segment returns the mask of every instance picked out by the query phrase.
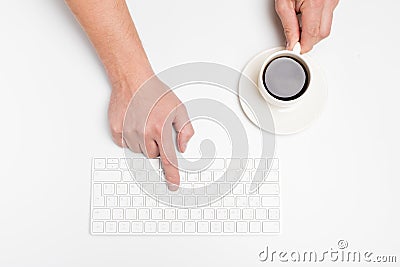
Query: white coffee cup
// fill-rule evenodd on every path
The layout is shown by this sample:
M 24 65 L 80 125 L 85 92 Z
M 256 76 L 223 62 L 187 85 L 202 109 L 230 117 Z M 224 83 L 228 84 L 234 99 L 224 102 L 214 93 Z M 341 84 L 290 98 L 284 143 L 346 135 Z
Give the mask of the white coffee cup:
M 299 101 L 303 98 L 309 93 L 310 85 L 312 78 L 310 66 L 307 57 L 300 54 L 301 48 L 298 42 L 292 51 L 288 50 L 282 50 L 274 53 L 267 58 L 264 62 L 260 71 L 258 81 L 258 88 L 260 93 L 267 102 L 272 105 L 280 107 L 287 107 L 291 106 Z M 304 82 L 303 80 L 300 82 L 304 83 L 301 89 L 295 95 L 288 97 L 280 97 L 272 93 L 267 87 L 265 75 L 268 67 L 270 63 L 279 58 L 288 58 L 298 63 L 294 63 L 303 69 L 301 70 L 304 71 Z

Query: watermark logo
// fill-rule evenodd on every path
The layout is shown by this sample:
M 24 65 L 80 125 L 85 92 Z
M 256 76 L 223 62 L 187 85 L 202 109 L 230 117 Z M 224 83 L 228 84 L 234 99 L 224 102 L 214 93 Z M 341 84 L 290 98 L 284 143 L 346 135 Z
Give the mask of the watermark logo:
M 261 152 L 257 157 L 258 161 L 252 161 L 253 157 L 249 160 L 249 144 L 246 130 L 235 112 L 222 101 L 204 97 L 184 102 L 169 114 L 176 114 L 183 106 L 188 111 L 191 121 L 198 120 L 205 120 L 216 123 L 225 130 L 231 143 L 232 150 L 229 159 L 239 159 L 240 167 L 228 160 L 218 176 L 214 173 L 212 182 L 193 184 L 189 188 L 182 183 L 178 190 L 172 194 L 169 190 L 161 189 L 167 182 L 161 171 L 159 179 L 149 186 L 149 180 L 141 177 L 151 175 L 142 173 L 134 166 L 130 166 L 129 171 L 142 191 L 157 201 L 167 205 L 187 208 L 206 206 L 218 200 L 232 191 L 243 176 L 248 162 L 256 162 L 255 171 L 250 184 L 250 192 L 256 192 L 268 174 L 269 168 L 265 163 L 267 159 L 274 158 L 275 148 L 275 136 L 260 129 L 263 128 L 273 129 L 274 123 L 270 112 L 257 113 L 253 107 L 247 106 L 261 126 L 258 128 L 260 139 L 259 145 Z M 124 149 L 125 158 L 145 160 L 147 166 L 152 167 L 150 160 L 146 159 L 139 151 L 131 152 L 140 146 L 142 150 L 146 141 L 144 136 L 140 136 L 140 131 L 131 130 L 130 125 L 139 124 L 141 128 L 146 128 L 147 119 L 154 110 L 155 105 L 146 103 L 157 103 L 168 97 L 174 97 L 174 91 L 184 86 L 200 84 L 210 85 L 231 95 L 239 100 L 238 83 L 240 79 L 245 82 L 248 90 L 257 90 L 256 85 L 249 79 L 245 77 L 238 71 L 220 64 L 200 62 L 180 65 L 162 71 L 143 84 L 134 95 L 128 107 L 124 122 L 123 138 L 133 140 L 132 136 L 136 135 L 143 140 Z M 159 144 L 160 152 L 167 160 L 169 165 L 175 166 L 182 173 L 200 173 L 218 160 L 216 153 L 217 146 L 210 138 L 202 141 L 200 145 L 201 157 L 194 160 L 188 160 L 175 150 L 175 146 Z M 167 139 L 172 140 L 170 117 L 163 122 L 161 137 Z M 196 201 L 182 201 L 182 199 L 190 200 L 191 195 Z M 246 99 L 241 98 L 241 103 L 249 103 Z M 196 197 L 205 193 L 207 197 Z M 135 109 L 139 106 L 142 108 L 139 112 Z M 153 173 L 158 171 L 156 166 Z M 183 125 L 188 122 L 179 122 Z M 143 99 L 148 99 L 145 104 Z M 215 192 L 208 195 L 207 192 Z M 219 190 L 214 190 L 217 186 Z M 140 117 L 136 115 L 140 113 Z
M 351 249 L 347 240 L 342 239 L 337 242 L 336 246 L 329 249 L 320 251 L 314 250 L 307 250 L 303 251 L 297 250 L 277 250 L 271 249 L 268 245 L 257 255 L 260 262 L 277 263 L 325 263 L 329 262 L 338 263 L 397 263 L 397 256 L 393 255 L 381 255 L 369 250 L 363 250 Z

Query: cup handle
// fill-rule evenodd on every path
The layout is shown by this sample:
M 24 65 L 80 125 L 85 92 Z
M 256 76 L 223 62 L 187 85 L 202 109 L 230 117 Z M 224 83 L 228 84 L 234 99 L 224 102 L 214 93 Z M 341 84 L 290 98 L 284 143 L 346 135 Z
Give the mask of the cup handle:
M 299 55 L 300 55 L 301 51 L 301 46 L 299 42 L 297 42 L 294 47 L 293 50 L 293 52 Z

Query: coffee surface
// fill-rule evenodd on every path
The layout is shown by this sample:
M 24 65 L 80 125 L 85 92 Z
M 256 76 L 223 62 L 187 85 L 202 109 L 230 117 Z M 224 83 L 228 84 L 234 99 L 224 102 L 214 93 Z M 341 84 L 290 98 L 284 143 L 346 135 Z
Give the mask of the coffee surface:
M 302 91 L 304 91 L 307 81 L 307 75 L 305 70 L 301 64 L 295 60 L 289 57 L 279 57 L 270 62 L 266 68 L 264 75 L 264 82 L 267 89 L 271 94 L 278 97 L 284 99 L 282 100 L 293 98 L 300 95 Z

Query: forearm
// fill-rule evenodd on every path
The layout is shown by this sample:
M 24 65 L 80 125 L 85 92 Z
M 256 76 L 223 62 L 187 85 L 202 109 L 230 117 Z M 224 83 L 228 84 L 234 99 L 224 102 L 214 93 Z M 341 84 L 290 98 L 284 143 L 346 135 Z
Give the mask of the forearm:
M 108 74 L 110 81 L 113 85 L 127 82 L 130 78 L 134 84 L 139 85 L 152 74 L 152 70 L 131 17 L 128 9 L 124 0 L 66 0 L 66 2 L 87 34 L 98 54 Z

